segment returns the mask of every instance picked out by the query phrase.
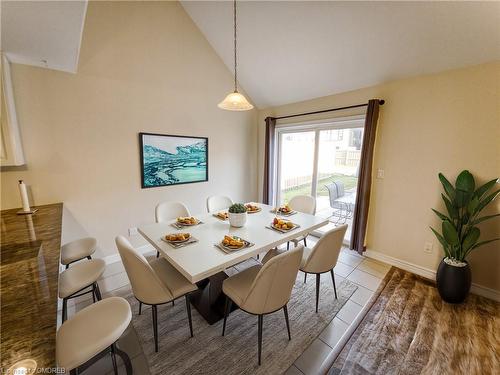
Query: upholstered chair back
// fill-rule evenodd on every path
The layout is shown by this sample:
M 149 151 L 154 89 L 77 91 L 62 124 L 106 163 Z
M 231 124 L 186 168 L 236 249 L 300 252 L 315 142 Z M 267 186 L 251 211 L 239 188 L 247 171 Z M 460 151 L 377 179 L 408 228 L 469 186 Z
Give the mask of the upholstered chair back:
M 283 307 L 289 301 L 297 275 L 301 261 L 303 252 L 303 246 L 298 246 L 292 250 L 285 252 L 270 259 L 260 270 L 254 280 L 247 296 L 240 307 L 246 311 L 255 314 L 266 314 L 277 310 Z

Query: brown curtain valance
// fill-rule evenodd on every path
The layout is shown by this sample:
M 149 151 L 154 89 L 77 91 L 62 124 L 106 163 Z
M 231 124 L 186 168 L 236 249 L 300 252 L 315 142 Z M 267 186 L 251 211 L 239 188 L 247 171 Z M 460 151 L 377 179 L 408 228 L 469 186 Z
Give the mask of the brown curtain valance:
M 274 199 L 273 189 L 274 173 L 274 169 L 273 164 L 275 149 L 275 135 L 276 119 L 268 116 L 265 120 L 266 124 L 265 141 L 264 169 L 263 182 L 263 204 L 272 204 Z
M 379 112 L 379 99 L 371 99 L 368 104 L 365 121 L 364 132 L 358 181 L 357 192 L 351 239 L 350 248 L 355 250 L 361 254 L 365 251 L 365 237 L 366 233 L 371 190 L 372 174 L 372 164 L 376 135 L 376 131 Z

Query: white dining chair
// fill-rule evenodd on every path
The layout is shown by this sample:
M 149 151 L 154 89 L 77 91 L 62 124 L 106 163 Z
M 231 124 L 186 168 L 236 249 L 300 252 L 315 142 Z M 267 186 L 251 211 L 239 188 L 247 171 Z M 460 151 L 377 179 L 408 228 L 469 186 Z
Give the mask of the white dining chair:
M 291 198 L 288 205 L 292 210 L 311 215 L 315 215 L 316 211 L 316 200 L 314 197 L 307 195 L 298 195 Z M 294 246 L 297 246 L 299 242 L 303 241 L 305 246 L 307 247 L 307 242 L 306 238 L 309 234 L 306 234 L 290 241 L 294 243 Z M 287 249 L 289 249 L 289 242 L 287 242 Z
M 155 211 L 155 219 L 157 223 L 169 221 L 177 218 L 178 217 L 187 217 L 191 215 L 188 209 L 184 204 L 180 202 L 170 201 L 167 201 L 160 203 L 156 206 Z M 157 258 L 161 254 L 157 251 Z
M 225 335 L 226 322 L 233 302 L 242 310 L 253 315 L 258 315 L 258 364 L 261 364 L 263 316 L 277 311 L 283 308 L 288 335 L 288 339 L 291 340 L 291 336 L 288 315 L 287 305 L 291 296 L 292 289 L 294 285 L 303 255 L 303 247 L 299 246 L 290 251 L 287 251 L 270 259 L 265 265 L 255 265 L 228 278 L 223 281 L 223 291 L 226 296 L 222 336 Z
M 342 246 L 344 237 L 348 226 L 347 224 L 343 224 L 328 231 L 322 236 L 313 248 L 304 248 L 304 250 L 300 267 L 300 271 L 304 272 L 304 282 L 306 282 L 307 274 L 316 274 L 316 312 L 318 312 L 319 295 L 320 287 L 320 274 L 330 272 L 336 300 L 337 296 L 334 273 L 333 269 L 336 265 Z
M 151 305 L 152 309 L 153 330 L 155 345 L 155 352 L 158 352 L 158 327 L 157 306 L 173 301 L 175 299 L 185 296 L 187 313 L 190 332 L 190 336 L 193 337 L 193 332 L 189 294 L 197 289 L 196 285 L 191 283 L 164 258 L 156 259 L 150 262 L 140 253 L 136 249 L 132 247 L 129 241 L 123 236 L 117 236 L 115 241 L 126 272 L 131 284 L 134 297 L 139 301 L 139 314 L 141 314 L 142 304 Z
M 230 207 L 233 203 L 233 202 L 230 197 L 224 196 L 211 196 L 207 198 L 207 210 L 209 213 L 218 211 L 226 209 Z

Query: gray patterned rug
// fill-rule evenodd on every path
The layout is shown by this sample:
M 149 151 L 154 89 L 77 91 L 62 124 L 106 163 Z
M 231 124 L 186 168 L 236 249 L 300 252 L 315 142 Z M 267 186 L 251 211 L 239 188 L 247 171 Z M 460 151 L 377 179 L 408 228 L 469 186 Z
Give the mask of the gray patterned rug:
M 354 284 L 346 280 L 337 283 L 338 299 L 335 301 L 330 274 L 322 274 L 321 283 L 319 313 L 315 314 L 315 278 L 310 274 L 306 284 L 303 283 L 303 273 L 299 272 L 288 307 L 292 339 L 288 340 L 283 311 L 264 316 L 262 360 L 262 366 L 257 365 L 257 317 L 238 310 L 232 312 L 228 318 L 225 337 L 221 337 L 222 321 L 211 326 L 192 308 L 194 337 L 190 339 L 185 303 L 183 299 L 176 302 L 174 306 L 167 304 L 158 307 L 159 353 L 154 353 L 154 344 L 151 313 L 149 306 L 144 306 L 142 315 L 137 315 L 138 303 L 132 295 L 127 298 L 131 305 L 133 313 L 132 323 L 139 337 L 140 343 L 148 361 L 151 373 L 155 374 L 279 374 L 284 372 L 325 328 L 357 288 Z

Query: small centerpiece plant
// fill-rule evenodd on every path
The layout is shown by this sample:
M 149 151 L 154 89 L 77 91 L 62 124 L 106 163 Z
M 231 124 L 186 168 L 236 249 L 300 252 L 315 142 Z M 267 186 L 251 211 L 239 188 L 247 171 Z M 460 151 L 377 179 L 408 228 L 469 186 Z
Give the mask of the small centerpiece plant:
M 242 227 L 245 225 L 247 217 L 247 209 L 245 205 L 241 203 L 236 203 L 232 205 L 231 205 L 228 210 L 228 214 L 230 225 L 234 227 Z
M 480 241 L 481 232 L 477 225 L 482 222 L 498 217 L 500 213 L 489 215 L 479 216 L 482 210 L 489 204 L 496 199 L 500 192 L 500 189 L 494 189 L 498 179 L 494 179 L 477 188 L 472 174 L 465 169 L 457 176 L 454 187 L 441 172 L 439 178 L 445 192 L 441 195 L 446 208 L 446 214 L 432 209 L 442 222 L 441 227 L 441 233 L 431 227 L 431 229 L 443 247 L 445 257 L 440 263 L 436 276 L 438 290 L 444 301 L 452 303 L 460 303 L 464 301 L 468 294 L 471 284 L 471 270 L 466 259 L 471 252 L 481 246 L 500 239 L 496 238 Z

